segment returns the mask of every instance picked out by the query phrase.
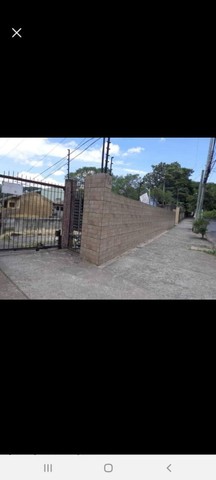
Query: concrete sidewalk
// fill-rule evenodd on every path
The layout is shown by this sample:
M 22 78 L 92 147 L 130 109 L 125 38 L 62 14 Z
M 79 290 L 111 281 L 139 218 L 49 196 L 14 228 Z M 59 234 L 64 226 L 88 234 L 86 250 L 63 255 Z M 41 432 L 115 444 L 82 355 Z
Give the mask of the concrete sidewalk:
M 50 250 L 11 252 L 0 252 L 0 299 L 216 299 L 216 257 L 198 250 L 200 248 L 211 248 L 211 243 L 192 232 L 192 219 L 185 219 L 180 224 L 151 241 L 138 247 L 103 265 L 98 267 L 80 259 L 79 255 L 66 250 Z

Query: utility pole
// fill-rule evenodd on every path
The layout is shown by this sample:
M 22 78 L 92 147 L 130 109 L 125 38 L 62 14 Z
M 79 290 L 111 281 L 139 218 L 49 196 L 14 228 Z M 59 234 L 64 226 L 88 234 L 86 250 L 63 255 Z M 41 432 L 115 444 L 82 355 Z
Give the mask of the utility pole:
M 101 166 L 101 173 L 103 173 L 104 165 L 104 157 L 105 143 L 105 136 L 103 139 L 102 153 Z
M 199 185 L 197 200 L 197 204 L 195 214 L 195 218 L 196 220 L 199 216 L 200 212 L 200 205 L 201 191 L 203 182 L 204 174 L 204 169 L 203 171 L 202 169 L 201 178 Z
M 106 158 L 105 165 L 105 173 L 107 173 L 108 165 L 108 161 L 110 146 L 110 137 L 108 137 L 107 144 Z
M 165 204 L 165 180 L 166 170 L 164 165 L 163 171 L 164 175 L 163 188 L 163 207 Z
M 70 162 L 70 149 L 68 149 L 68 180 L 70 176 L 69 172 Z
M 203 207 L 205 188 L 209 175 L 215 163 L 214 156 L 216 138 L 211 138 L 210 141 L 207 160 L 206 164 L 205 171 L 202 171 L 201 179 L 200 183 L 196 209 L 195 218 L 198 219 L 201 215 Z

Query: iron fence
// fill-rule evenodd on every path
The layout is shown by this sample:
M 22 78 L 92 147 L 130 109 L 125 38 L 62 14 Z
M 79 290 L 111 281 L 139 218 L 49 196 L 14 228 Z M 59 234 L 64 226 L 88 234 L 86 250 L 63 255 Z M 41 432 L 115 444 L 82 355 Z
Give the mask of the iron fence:
M 82 224 L 83 218 L 84 196 L 84 190 L 80 189 L 77 189 L 74 196 L 71 212 L 71 221 L 69 237 L 69 248 L 76 251 L 80 251 L 81 244 Z
M 12 250 L 32 248 L 38 249 L 43 248 L 60 247 L 64 201 L 64 186 L 20 178 L 10 175 L 0 174 L 0 250 Z

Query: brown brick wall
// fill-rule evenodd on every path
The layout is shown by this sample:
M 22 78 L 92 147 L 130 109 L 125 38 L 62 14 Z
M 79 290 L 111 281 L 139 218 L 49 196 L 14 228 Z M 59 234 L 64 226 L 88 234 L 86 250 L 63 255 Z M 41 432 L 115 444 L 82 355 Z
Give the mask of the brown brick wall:
M 112 177 L 107 174 L 99 174 L 86 177 L 82 233 L 81 250 L 81 256 L 97 265 L 100 265 L 126 251 L 150 239 L 174 226 L 175 222 L 175 212 L 168 211 L 160 208 L 149 206 L 137 201 L 129 199 L 119 195 L 114 194 L 111 190 L 111 185 Z

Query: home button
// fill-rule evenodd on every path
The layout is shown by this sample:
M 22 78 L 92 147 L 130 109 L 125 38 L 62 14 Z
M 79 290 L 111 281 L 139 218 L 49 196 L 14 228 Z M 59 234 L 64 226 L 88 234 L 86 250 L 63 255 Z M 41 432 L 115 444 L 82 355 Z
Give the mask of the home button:
M 113 465 L 111 464 L 105 464 L 104 467 L 105 472 L 109 473 L 113 471 Z

